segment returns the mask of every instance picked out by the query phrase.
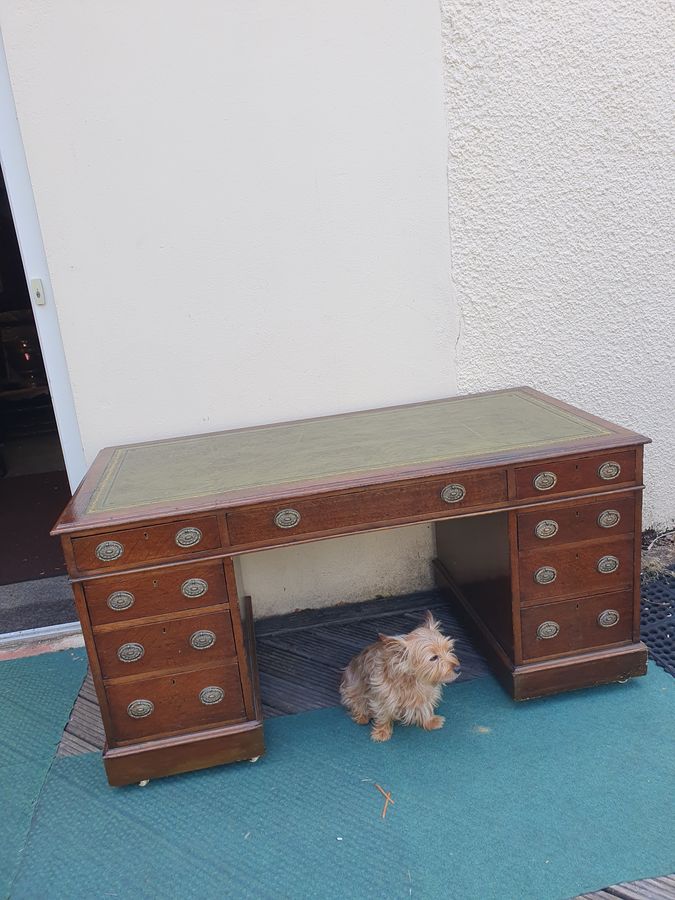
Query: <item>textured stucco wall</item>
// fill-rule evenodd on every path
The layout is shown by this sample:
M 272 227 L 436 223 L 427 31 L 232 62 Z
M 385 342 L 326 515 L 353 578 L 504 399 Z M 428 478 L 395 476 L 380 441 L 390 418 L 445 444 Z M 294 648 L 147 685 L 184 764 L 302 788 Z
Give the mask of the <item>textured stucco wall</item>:
M 83 441 L 89 462 L 101 446 L 434 398 L 456 391 L 453 353 L 456 324 L 449 283 L 445 118 L 438 0 L 349 0 L 329 6 L 310 0 L 199 1 L 0 0 L 0 25 L 49 265 Z M 431 532 L 425 526 L 371 536 L 367 552 L 355 555 L 348 542 L 330 542 L 286 552 L 283 577 L 252 556 L 245 560 L 245 577 L 255 585 L 257 608 L 309 605 L 414 590 L 430 583 Z
M 675 183 L 672 152 L 675 27 L 672 5 L 664 0 L 637 3 L 620 0 L 534 0 L 512 3 L 471 0 L 442 0 L 449 153 L 449 205 L 453 278 L 461 321 L 457 361 L 460 392 L 527 383 L 653 437 L 646 454 L 645 524 L 665 523 L 675 519 Z

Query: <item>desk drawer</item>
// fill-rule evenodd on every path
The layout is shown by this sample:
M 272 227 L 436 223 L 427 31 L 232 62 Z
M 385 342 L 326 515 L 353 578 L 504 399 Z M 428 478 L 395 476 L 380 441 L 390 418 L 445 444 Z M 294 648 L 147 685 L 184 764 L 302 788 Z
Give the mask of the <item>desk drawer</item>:
M 188 666 L 208 665 L 219 660 L 231 659 L 236 655 L 230 612 L 224 610 L 207 614 L 167 620 L 159 623 L 123 627 L 98 632 L 95 638 L 96 648 L 103 678 L 133 675 L 159 670 L 168 670 Z
M 152 525 L 73 539 L 72 545 L 75 562 L 79 571 L 91 571 L 126 568 L 156 560 L 180 558 L 191 554 L 220 548 L 220 540 L 216 516 L 210 516 L 162 524 Z
M 632 641 L 633 623 L 633 601 L 632 592 L 604 594 L 537 606 L 521 610 L 521 625 L 523 657 L 526 661 L 587 650 L 610 644 Z
M 631 484 L 635 482 L 636 472 L 635 449 L 618 451 L 608 450 L 591 456 L 569 457 L 547 462 L 515 468 L 516 486 L 517 499 L 541 498 L 563 493 L 595 489 L 599 491 L 606 490 L 622 484 Z
M 248 507 L 228 513 L 228 530 L 232 547 L 295 540 L 301 536 L 362 526 L 375 525 L 418 517 L 444 517 L 456 512 L 505 502 L 507 498 L 506 470 L 491 470 L 483 473 L 472 472 L 401 482 L 392 485 L 376 486 L 366 490 L 329 494 L 311 498 L 301 498 L 269 504 Z
M 94 627 L 102 625 L 198 608 L 227 602 L 228 598 L 222 562 L 196 563 L 187 565 L 162 567 L 143 572 L 117 575 L 85 582 L 83 586 L 90 618 Z
M 518 513 L 517 517 L 518 529 L 518 546 L 521 551 L 545 546 L 549 548 L 561 544 L 615 537 L 621 534 L 631 534 L 634 529 L 635 498 L 632 494 L 612 495 L 599 501 L 569 503 L 564 506 L 542 507 L 534 511 Z
M 634 546 L 632 534 L 612 540 L 553 548 L 543 548 L 522 553 L 519 559 L 520 603 L 532 605 L 550 600 L 611 591 L 632 587 L 634 571 L 633 554 Z
M 139 740 L 164 733 L 184 731 L 193 728 L 242 720 L 245 715 L 238 665 L 222 665 L 193 671 L 119 683 L 106 687 L 115 741 Z

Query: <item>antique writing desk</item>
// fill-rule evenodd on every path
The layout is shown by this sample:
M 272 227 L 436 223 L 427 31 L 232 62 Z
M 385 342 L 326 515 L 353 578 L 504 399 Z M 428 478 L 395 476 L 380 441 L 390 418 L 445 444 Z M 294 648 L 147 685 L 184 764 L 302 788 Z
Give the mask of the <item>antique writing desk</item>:
M 61 536 L 107 735 L 104 763 L 113 785 L 259 756 L 264 747 L 250 603 L 238 590 L 234 558 L 244 552 L 411 523 L 436 522 L 436 578 L 463 606 L 480 631 L 498 677 L 518 700 L 645 674 L 647 653 L 639 638 L 639 575 L 643 437 L 525 388 L 377 410 L 102 450 L 52 532 Z

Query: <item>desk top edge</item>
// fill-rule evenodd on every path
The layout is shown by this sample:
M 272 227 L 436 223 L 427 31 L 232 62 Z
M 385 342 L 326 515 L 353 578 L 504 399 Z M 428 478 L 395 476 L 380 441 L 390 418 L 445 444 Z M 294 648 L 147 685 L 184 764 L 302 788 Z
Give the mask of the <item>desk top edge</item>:
M 324 422 L 330 420 L 342 420 L 369 414 L 413 409 L 441 403 L 491 397 L 504 394 L 525 394 L 604 430 L 605 434 L 563 442 L 552 442 L 540 447 L 481 454 L 473 457 L 453 457 L 430 464 L 396 467 L 389 469 L 301 481 L 285 482 L 250 489 L 183 498 L 177 501 L 156 501 L 141 505 L 94 512 L 88 511 L 88 506 L 108 465 L 116 452 L 176 443 L 186 438 L 169 438 L 108 447 L 101 450 L 52 530 L 53 536 L 100 530 L 111 527 L 154 519 L 172 519 L 263 502 L 269 502 L 291 496 L 303 496 L 339 490 L 356 489 L 397 480 L 403 480 L 448 472 L 472 470 L 507 464 L 519 464 L 554 457 L 650 443 L 650 438 L 606 420 L 529 387 L 523 386 L 405 404 L 226 430 L 185 437 L 207 438 Z

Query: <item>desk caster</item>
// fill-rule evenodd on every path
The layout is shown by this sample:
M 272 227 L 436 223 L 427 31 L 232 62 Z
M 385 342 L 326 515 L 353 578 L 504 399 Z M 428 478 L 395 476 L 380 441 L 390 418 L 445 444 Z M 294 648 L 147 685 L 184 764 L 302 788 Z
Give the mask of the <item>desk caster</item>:
M 260 756 L 255 756 L 257 757 L 250 758 L 249 761 L 251 763 L 256 763 L 260 758 Z
M 139 787 L 144 787 L 148 785 L 150 780 L 151 779 L 147 779 L 140 781 L 138 784 Z
M 619 684 L 623 684 L 628 683 L 628 681 L 631 679 L 628 677 L 621 677 L 623 678 L 619 678 L 618 681 Z

